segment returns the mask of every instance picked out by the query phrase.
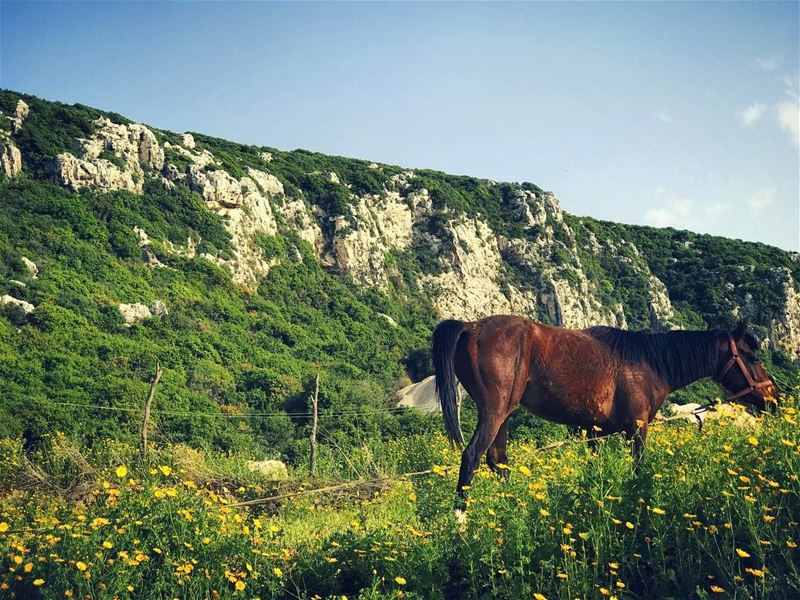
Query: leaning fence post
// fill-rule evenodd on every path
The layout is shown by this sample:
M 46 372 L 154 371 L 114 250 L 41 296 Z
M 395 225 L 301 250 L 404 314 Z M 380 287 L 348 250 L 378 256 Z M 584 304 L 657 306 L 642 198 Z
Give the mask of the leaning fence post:
M 144 408 L 144 414 L 141 431 L 140 448 L 140 453 L 143 459 L 147 457 L 148 449 L 148 432 L 151 406 L 159 380 L 162 374 L 162 370 L 159 363 L 157 364 L 155 373 L 152 379 L 149 391 Z
M 310 436 L 310 474 L 313 478 L 316 473 L 317 442 L 316 438 L 318 421 L 318 405 L 319 383 L 319 373 L 316 373 L 314 393 L 312 397 L 312 424 Z

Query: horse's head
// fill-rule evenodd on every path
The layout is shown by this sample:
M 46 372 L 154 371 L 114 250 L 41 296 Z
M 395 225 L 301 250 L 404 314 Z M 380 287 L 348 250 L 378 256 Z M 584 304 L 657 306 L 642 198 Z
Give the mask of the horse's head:
M 726 392 L 726 400 L 740 400 L 750 404 L 759 410 L 764 410 L 769 402 L 774 407 L 774 400 L 777 396 L 776 389 L 763 367 L 759 359 L 760 345 L 755 335 L 748 330 L 747 322 L 742 321 L 726 337 L 721 343 L 720 356 L 716 379 Z

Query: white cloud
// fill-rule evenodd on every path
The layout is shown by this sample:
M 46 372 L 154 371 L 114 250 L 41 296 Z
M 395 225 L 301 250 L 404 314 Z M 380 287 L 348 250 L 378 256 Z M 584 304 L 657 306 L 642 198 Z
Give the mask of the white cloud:
M 692 211 L 692 201 L 687 198 L 667 198 L 663 205 L 651 208 L 646 211 L 645 216 L 645 222 L 656 227 L 681 226 L 686 226 Z M 658 196 L 663 197 L 663 192 L 659 190 Z
M 706 231 L 718 217 L 731 207 L 726 203 L 719 201 L 698 203 L 689 198 L 669 196 L 664 188 L 659 187 L 655 189 L 656 206 L 650 208 L 645 212 L 644 219 L 646 224 L 658 227 L 666 227 L 685 228 L 697 231 Z
M 800 146 L 800 102 L 796 99 L 783 102 L 776 106 L 776 118 L 780 127 L 790 135 L 796 145 Z
M 656 113 L 655 116 L 657 119 L 666 124 L 670 124 L 674 122 L 672 116 L 663 110 Z
M 749 126 L 759 121 L 766 111 L 766 105 L 760 102 L 756 102 L 747 107 L 743 110 L 739 112 L 739 117 L 742 124 L 746 126 Z
M 766 71 L 775 71 L 782 63 L 782 57 L 778 55 L 774 55 L 767 57 L 760 57 L 751 61 L 751 66 L 759 70 Z
M 768 189 L 763 189 L 758 191 L 747 200 L 747 202 L 753 215 L 757 215 L 762 213 L 766 209 L 774 204 L 776 191 L 773 187 Z

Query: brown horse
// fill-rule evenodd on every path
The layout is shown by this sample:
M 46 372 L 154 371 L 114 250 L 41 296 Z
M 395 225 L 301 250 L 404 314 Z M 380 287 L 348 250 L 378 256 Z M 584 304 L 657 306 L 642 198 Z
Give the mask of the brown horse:
M 632 332 L 604 326 L 573 330 L 544 325 L 516 316 L 494 316 L 471 322 L 448 320 L 441 322 L 433 333 L 433 354 L 437 392 L 449 438 L 463 448 L 456 509 L 465 508 L 466 490 L 484 452 L 491 469 L 506 461 L 509 416 L 520 404 L 540 417 L 576 428 L 591 428 L 603 435 L 620 432 L 633 441 L 634 456 L 641 456 L 650 423 L 669 393 L 705 377 L 713 377 L 725 389 L 728 400 L 740 399 L 762 409 L 777 392 L 758 360 L 759 342 L 742 321 L 733 331 L 673 331 L 665 333 Z M 458 411 L 456 377 L 477 404 L 478 426 L 465 449 Z

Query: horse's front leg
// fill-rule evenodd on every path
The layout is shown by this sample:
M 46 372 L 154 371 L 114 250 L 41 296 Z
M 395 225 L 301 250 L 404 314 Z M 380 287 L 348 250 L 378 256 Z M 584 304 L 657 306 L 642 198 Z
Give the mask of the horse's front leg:
M 643 415 L 643 418 L 639 418 L 630 426 L 626 429 L 625 434 L 627 439 L 632 442 L 632 455 L 635 461 L 639 461 L 643 455 L 647 437 L 649 424 L 647 419 L 647 415 Z

